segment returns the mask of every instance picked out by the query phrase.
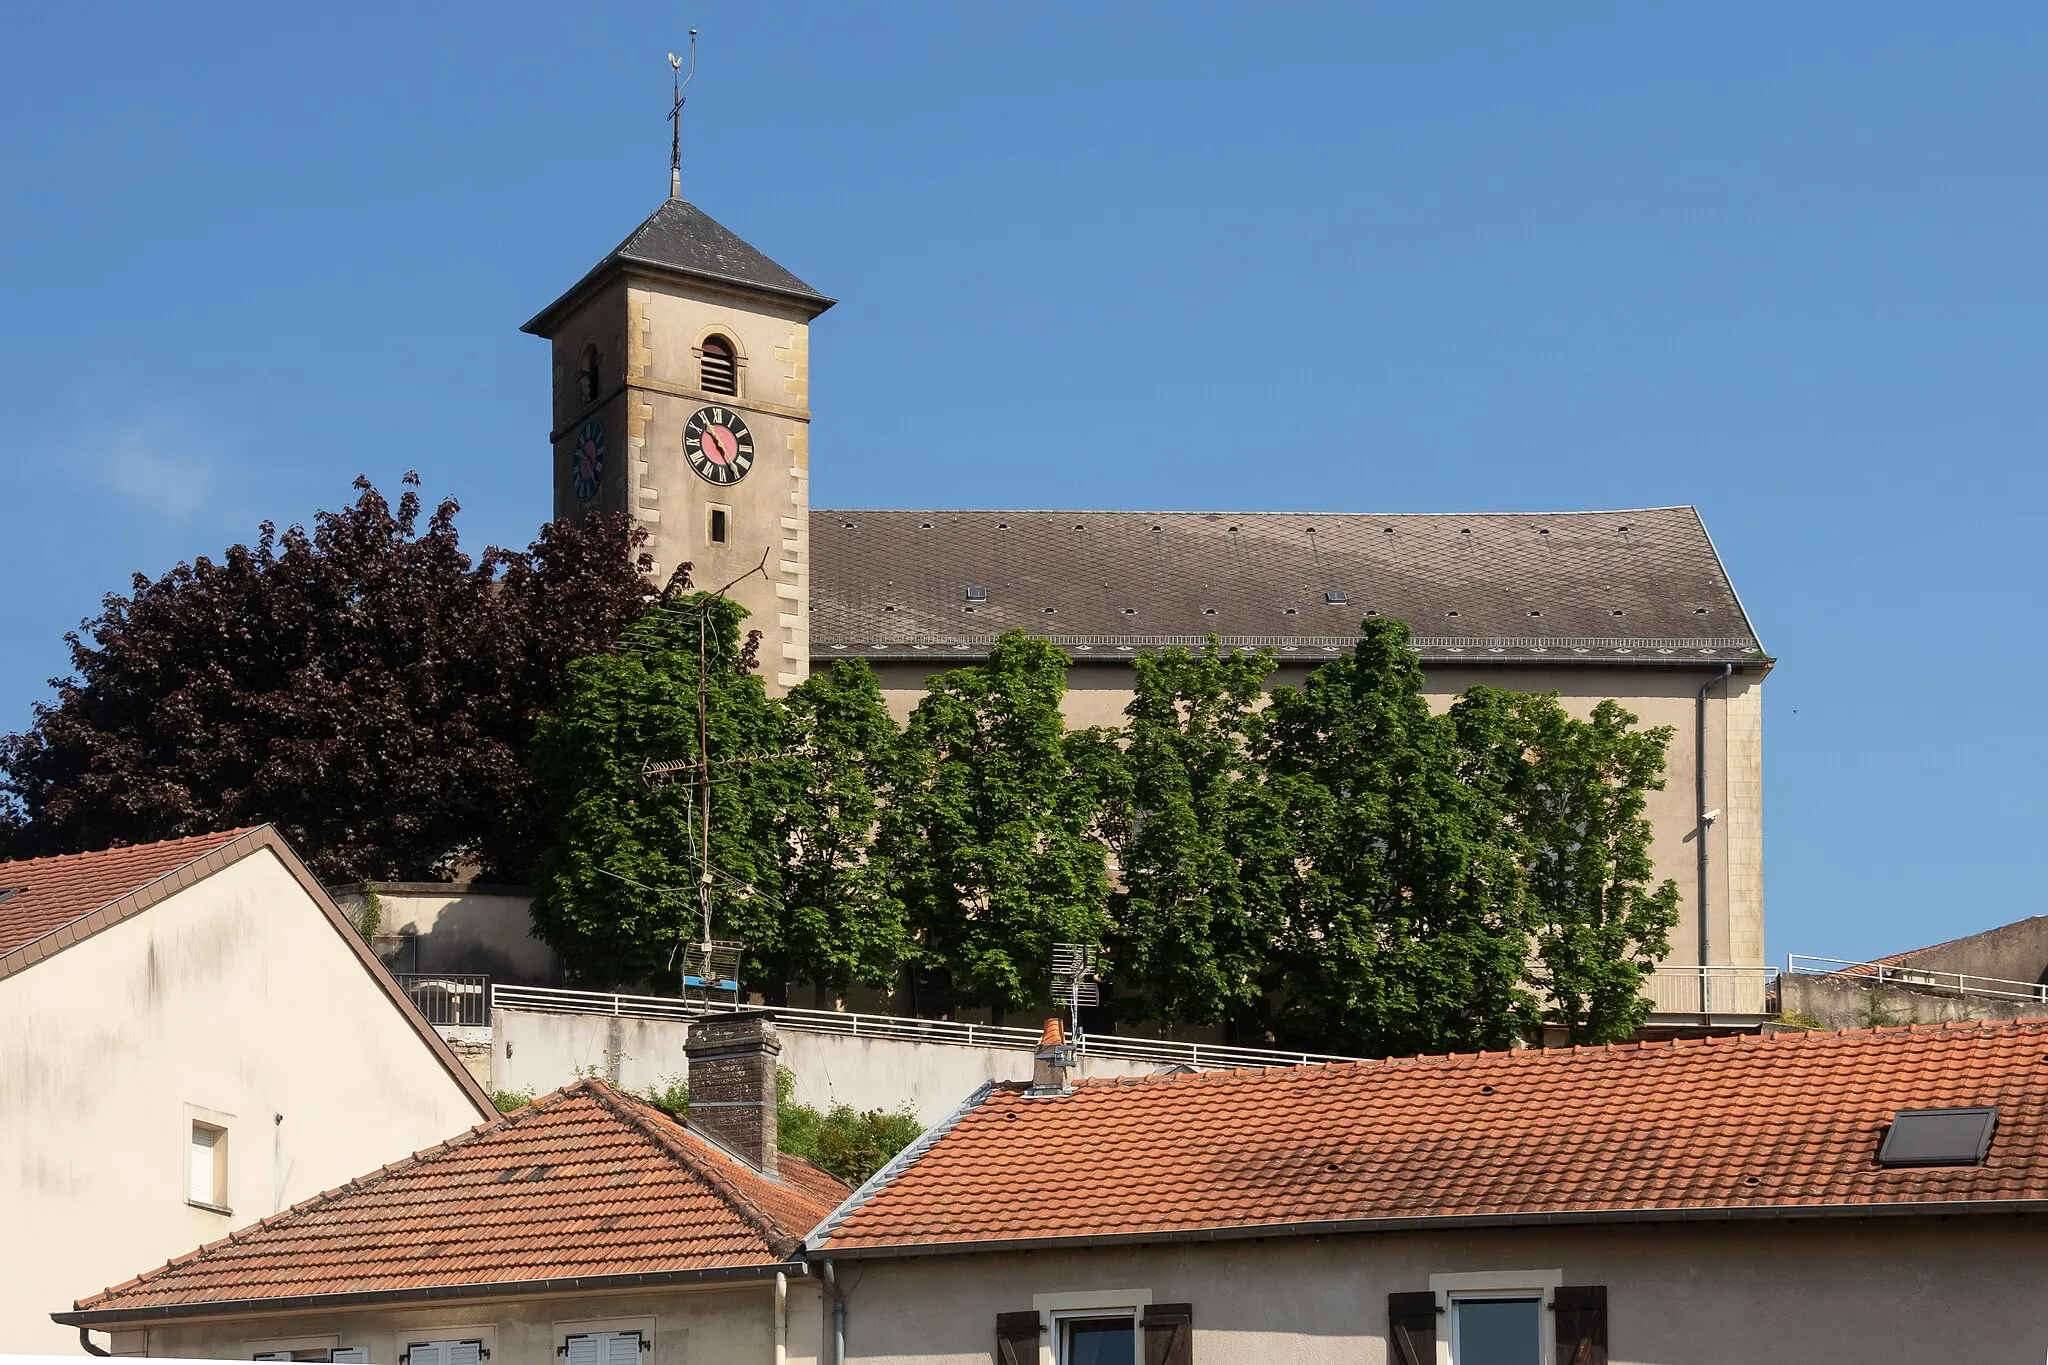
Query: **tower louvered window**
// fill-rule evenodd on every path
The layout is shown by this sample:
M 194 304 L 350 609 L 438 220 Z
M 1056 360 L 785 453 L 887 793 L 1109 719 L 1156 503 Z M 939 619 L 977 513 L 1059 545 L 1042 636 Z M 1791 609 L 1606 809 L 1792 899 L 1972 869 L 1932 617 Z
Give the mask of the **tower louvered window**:
M 713 336 L 705 339 L 701 347 L 700 388 L 707 392 L 737 397 L 737 368 L 735 351 L 730 342 L 721 337 Z

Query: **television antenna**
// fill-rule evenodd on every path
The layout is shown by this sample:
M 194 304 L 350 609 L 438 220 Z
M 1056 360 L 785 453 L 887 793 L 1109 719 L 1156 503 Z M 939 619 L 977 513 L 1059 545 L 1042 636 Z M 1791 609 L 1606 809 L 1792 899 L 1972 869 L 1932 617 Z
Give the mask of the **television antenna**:
M 696 62 L 696 47 L 697 29 L 689 29 L 688 72 L 683 74 L 683 59 L 673 52 L 667 54 L 672 70 L 673 103 L 669 118 L 672 124 L 672 149 L 670 198 L 681 199 L 680 160 L 680 115 L 685 102 L 684 89 L 694 77 Z
M 1081 1032 L 1079 1014 L 1083 1007 L 1093 1008 L 1100 1004 L 1100 992 L 1096 970 L 1099 950 L 1093 946 L 1060 942 L 1052 947 L 1052 996 L 1055 1003 L 1067 1005 L 1070 1018 L 1069 1038 L 1078 1038 Z

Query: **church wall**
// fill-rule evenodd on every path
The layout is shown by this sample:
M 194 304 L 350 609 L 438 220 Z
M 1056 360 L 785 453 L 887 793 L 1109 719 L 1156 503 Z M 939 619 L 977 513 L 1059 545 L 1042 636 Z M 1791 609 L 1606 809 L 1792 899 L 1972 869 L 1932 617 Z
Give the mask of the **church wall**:
M 1646 811 L 1654 829 L 1654 878 L 1674 880 L 1680 892 L 1680 924 L 1671 932 L 1670 964 L 1700 963 L 1695 746 L 1695 701 L 1700 685 L 1716 674 L 1684 668 L 1596 668 L 1432 665 L 1426 669 L 1425 690 L 1432 707 L 1442 712 L 1465 690 L 1480 683 L 1531 692 L 1556 691 L 1570 714 L 1583 717 L 1610 696 L 1635 714 L 1641 727 L 1670 726 L 1673 732 L 1668 748 L 1664 790 L 1647 794 Z M 1724 812 L 1709 830 L 1709 962 L 1761 965 L 1764 960 L 1761 813 L 1761 678 L 1740 673 L 1709 697 L 1707 722 L 1708 806 Z M 1080 665 L 1070 669 L 1064 712 L 1073 728 L 1121 725 L 1131 696 L 1129 671 L 1114 665 Z M 875 666 L 889 709 L 901 722 L 922 697 L 931 667 L 913 661 L 878 661 Z M 1283 665 L 1274 675 L 1274 684 L 1300 686 L 1308 665 Z
M 627 406 L 623 383 L 626 342 L 626 315 L 622 293 L 610 290 L 567 319 L 553 340 L 550 483 L 554 518 L 574 518 L 591 511 L 622 512 L 628 508 Z M 592 419 L 601 425 L 606 440 L 603 468 L 596 492 L 588 499 L 580 498 L 573 487 L 572 458 L 581 428 Z M 585 401 L 579 378 L 587 347 L 595 347 L 599 358 L 598 384 L 594 400 Z

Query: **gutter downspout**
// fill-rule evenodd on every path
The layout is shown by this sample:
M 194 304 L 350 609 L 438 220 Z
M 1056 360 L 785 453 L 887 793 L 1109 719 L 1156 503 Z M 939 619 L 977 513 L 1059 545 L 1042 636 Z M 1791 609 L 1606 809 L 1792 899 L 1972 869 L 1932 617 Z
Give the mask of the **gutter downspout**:
M 1710 812 L 1707 759 L 1707 706 L 1709 693 L 1732 678 L 1734 665 L 1724 663 L 1722 672 L 1702 685 L 1696 697 L 1696 743 L 1695 748 L 1697 859 L 1699 922 L 1698 945 L 1701 987 L 1701 1014 L 1706 1015 L 1712 1012 L 1710 973 L 1706 970 L 1711 963 L 1710 890 L 1710 870 L 1709 837 L 1715 813 Z
M 822 1264 L 822 1276 L 824 1287 L 833 1300 L 833 1334 L 831 1358 L 831 1365 L 845 1365 L 845 1340 L 846 1308 L 844 1296 L 837 1284 L 833 1261 L 825 1260 Z
M 88 1355 L 102 1357 L 110 1357 L 112 1353 L 99 1347 L 91 1340 L 89 1327 L 81 1325 L 78 1329 L 78 1338 L 81 1346 Z
M 788 1292 L 787 1275 L 778 1271 L 774 1281 L 774 1332 L 773 1365 L 787 1365 L 787 1312 Z

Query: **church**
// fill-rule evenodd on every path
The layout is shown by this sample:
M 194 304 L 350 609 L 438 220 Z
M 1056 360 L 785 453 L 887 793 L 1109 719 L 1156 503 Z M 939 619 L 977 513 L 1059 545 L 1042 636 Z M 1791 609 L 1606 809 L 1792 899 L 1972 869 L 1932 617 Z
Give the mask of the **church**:
M 1771 666 L 1700 516 L 1691 506 L 1552 513 L 1416 514 L 1030 510 L 823 510 L 810 507 L 810 327 L 834 302 L 676 194 L 523 329 L 552 343 L 552 482 L 555 517 L 623 511 L 645 526 L 659 579 L 687 560 L 700 587 L 726 584 L 762 633 L 761 668 L 771 691 L 782 693 L 834 658 L 868 659 L 899 719 L 918 701 L 926 676 L 983 657 L 996 636 L 1019 628 L 1053 641 L 1072 657 L 1066 712 L 1074 726 L 1118 724 L 1131 694 L 1130 662 L 1139 651 L 1205 642 L 1274 650 L 1281 684 L 1350 649 L 1360 618 L 1385 615 L 1408 623 L 1436 706 L 1476 684 L 1559 693 L 1575 715 L 1613 697 L 1647 725 L 1673 728 L 1665 790 L 1649 795 L 1657 879 L 1672 878 L 1684 898 L 1666 969 L 1651 985 L 1660 1019 L 1729 1022 L 1764 1014 L 1760 687 Z

